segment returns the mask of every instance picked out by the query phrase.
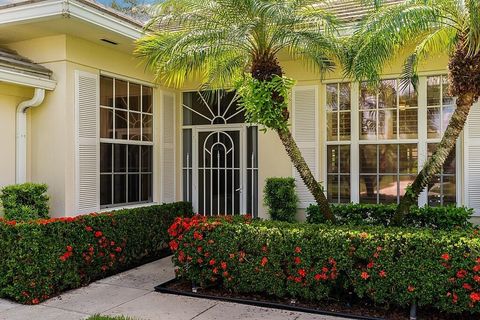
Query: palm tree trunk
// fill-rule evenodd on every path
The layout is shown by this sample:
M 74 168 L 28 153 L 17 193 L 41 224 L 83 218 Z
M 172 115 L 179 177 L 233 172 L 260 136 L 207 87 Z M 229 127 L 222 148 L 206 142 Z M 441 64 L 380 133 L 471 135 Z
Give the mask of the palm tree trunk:
M 314 197 L 319 207 L 320 212 L 322 212 L 326 220 L 334 222 L 335 220 L 327 199 L 320 184 L 316 180 L 304 159 L 289 129 L 284 130 L 276 130 L 278 135 L 284 146 L 291 161 L 308 189 Z
M 440 143 L 437 147 L 434 153 L 425 164 L 420 172 L 416 177 L 413 183 L 406 191 L 400 202 L 396 212 L 391 222 L 392 225 L 401 225 L 403 219 L 408 213 L 411 206 L 416 205 L 420 194 L 430 183 L 436 174 L 440 173 L 442 166 L 455 145 L 456 141 L 463 129 L 471 108 L 475 100 L 475 94 L 471 92 L 459 95 L 457 99 L 457 107 L 448 125 Z

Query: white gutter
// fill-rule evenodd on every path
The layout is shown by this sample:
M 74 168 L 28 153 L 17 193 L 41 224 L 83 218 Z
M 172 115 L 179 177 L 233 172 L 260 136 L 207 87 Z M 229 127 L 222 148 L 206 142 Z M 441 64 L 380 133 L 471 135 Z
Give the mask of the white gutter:
M 45 89 L 41 88 L 35 88 L 33 97 L 29 100 L 24 101 L 19 104 L 17 108 L 16 117 L 16 183 L 18 184 L 26 182 L 27 152 L 27 126 L 26 111 L 30 108 L 39 106 L 43 102 L 45 95 Z

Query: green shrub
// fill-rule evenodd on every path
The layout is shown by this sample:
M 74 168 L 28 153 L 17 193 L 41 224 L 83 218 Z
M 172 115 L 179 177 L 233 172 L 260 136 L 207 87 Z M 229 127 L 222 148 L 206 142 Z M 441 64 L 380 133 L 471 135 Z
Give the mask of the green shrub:
M 411 228 L 391 228 L 379 226 L 335 226 L 267 221 L 240 222 L 236 219 L 205 220 L 202 216 L 191 219 L 177 219 L 169 229 L 172 238 L 170 245 L 175 252 L 173 261 L 178 269 L 177 274 L 180 278 L 204 286 L 215 286 L 242 293 L 267 294 L 279 297 L 291 297 L 314 301 L 329 299 L 344 299 L 351 292 L 357 297 L 385 307 L 405 307 L 416 301 L 420 307 L 435 308 L 443 312 L 480 312 L 480 237 L 475 229 L 451 231 Z
M 415 227 L 424 227 L 438 229 L 466 228 L 473 227 L 469 220 L 474 210 L 463 207 L 445 206 L 447 207 L 432 207 L 426 206 L 424 207 L 412 207 L 409 214 L 404 221 L 404 226 Z M 332 211 L 336 218 L 336 223 L 342 225 L 380 225 L 387 226 L 390 222 L 395 213 L 396 208 L 395 204 L 386 205 L 382 204 L 352 204 L 347 204 L 331 205 Z M 312 223 L 325 223 L 325 220 L 317 205 L 310 205 L 306 210 L 307 218 L 307 222 Z
M 189 216 L 193 214 L 191 204 L 182 202 L 176 203 L 120 210 L 109 213 L 92 214 L 74 217 L 35 220 L 18 223 L 14 221 L 0 220 L 0 297 L 7 297 L 26 304 L 35 304 L 63 291 L 79 287 L 97 279 L 113 274 L 157 257 L 167 248 L 168 238 L 167 230 L 177 216 Z
M 49 206 L 48 204 L 49 198 L 46 193 L 48 188 L 46 184 L 26 183 L 7 186 L 2 189 L 0 197 L 4 210 L 4 215 L 6 219 L 24 221 L 41 218 L 49 218 Z
M 266 183 L 264 189 L 264 203 L 269 208 L 268 212 L 272 220 L 291 222 L 295 221 L 295 217 L 297 209 L 298 198 L 295 189 L 295 182 L 294 178 L 286 177 L 288 178 L 270 178 L 266 179 Z

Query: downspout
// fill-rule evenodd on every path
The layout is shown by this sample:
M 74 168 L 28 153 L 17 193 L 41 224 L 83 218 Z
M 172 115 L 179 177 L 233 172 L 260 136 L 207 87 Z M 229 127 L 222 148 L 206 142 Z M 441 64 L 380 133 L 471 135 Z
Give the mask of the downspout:
M 16 184 L 26 183 L 27 153 L 27 122 L 26 111 L 30 108 L 36 107 L 40 105 L 43 101 L 45 96 L 45 89 L 35 88 L 33 97 L 29 100 L 24 101 L 19 104 L 17 108 L 16 117 Z

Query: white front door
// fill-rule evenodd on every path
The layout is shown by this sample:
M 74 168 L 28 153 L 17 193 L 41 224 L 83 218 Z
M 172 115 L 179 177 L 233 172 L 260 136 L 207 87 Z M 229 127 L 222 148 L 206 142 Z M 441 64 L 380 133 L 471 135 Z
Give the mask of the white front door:
M 239 214 L 244 212 L 244 200 L 243 183 L 246 172 L 242 155 L 246 154 L 244 148 L 244 127 L 223 127 L 213 126 L 206 128 L 195 128 L 194 133 L 194 148 L 193 153 L 195 156 L 193 165 L 194 169 L 193 189 L 194 191 L 194 206 L 199 214 L 208 215 Z

